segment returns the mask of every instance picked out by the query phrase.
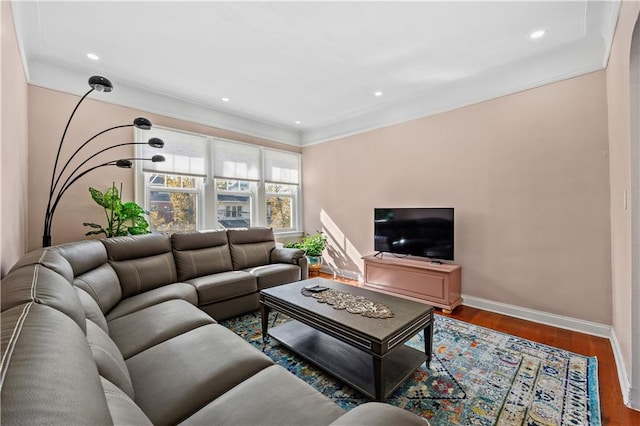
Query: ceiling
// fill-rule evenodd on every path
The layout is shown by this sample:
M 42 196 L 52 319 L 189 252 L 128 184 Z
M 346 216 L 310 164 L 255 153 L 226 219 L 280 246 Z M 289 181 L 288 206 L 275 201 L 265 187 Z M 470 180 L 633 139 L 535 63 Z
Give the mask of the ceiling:
M 308 145 L 452 109 L 605 68 L 620 5 L 618 1 L 521 1 L 305 2 L 186 2 L 12 1 L 17 34 L 30 84 L 82 95 L 87 89 L 87 77 L 96 74 L 109 78 L 115 86 L 114 92 L 92 96 L 105 101 L 300 146 Z M 536 30 L 545 30 L 544 36 L 533 40 L 529 35 Z M 88 52 L 100 56 L 98 61 L 87 59 Z

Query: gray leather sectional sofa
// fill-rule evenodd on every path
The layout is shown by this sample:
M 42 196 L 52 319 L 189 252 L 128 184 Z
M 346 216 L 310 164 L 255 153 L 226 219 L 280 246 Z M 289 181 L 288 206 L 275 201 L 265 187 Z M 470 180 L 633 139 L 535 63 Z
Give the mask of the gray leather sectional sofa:
M 386 404 L 368 403 L 346 412 L 215 320 L 257 309 L 259 289 L 306 278 L 306 261 L 299 250 L 276 248 L 271 230 L 257 229 L 139 236 L 85 241 L 37 250 L 24 256 L 1 282 L 1 329 L 2 360 L 0 367 L 1 424 L 26 424 L 104 425 L 109 424 L 301 425 L 409 424 L 424 425 L 424 421 L 411 413 Z

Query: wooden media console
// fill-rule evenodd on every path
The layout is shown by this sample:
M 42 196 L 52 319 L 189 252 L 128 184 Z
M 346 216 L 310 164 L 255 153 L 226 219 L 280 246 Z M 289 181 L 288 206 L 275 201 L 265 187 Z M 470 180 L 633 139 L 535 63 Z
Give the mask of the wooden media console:
M 372 255 L 364 257 L 364 287 L 369 289 L 399 296 L 418 301 L 424 302 L 440 308 L 446 313 L 450 313 L 456 307 L 462 303 L 461 292 L 461 267 L 453 264 L 436 264 L 427 259 L 421 259 L 413 257 L 395 257 L 389 253 L 379 256 Z

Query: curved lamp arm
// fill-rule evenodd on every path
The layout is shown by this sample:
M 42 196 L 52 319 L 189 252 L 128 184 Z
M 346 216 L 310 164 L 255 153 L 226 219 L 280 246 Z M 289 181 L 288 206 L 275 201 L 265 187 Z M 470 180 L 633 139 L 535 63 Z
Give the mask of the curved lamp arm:
M 143 117 L 138 117 L 130 124 L 115 126 L 104 130 L 96 134 L 90 138 L 74 151 L 58 174 L 57 178 L 55 178 L 55 173 L 58 157 L 56 158 L 56 162 L 54 166 L 54 171 L 52 177 L 52 185 L 50 189 L 50 193 L 52 196 L 64 172 L 74 158 L 86 145 L 99 136 L 110 131 L 121 128 L 130 127 L 135 127 L 144 130 L 149 130 L 152 126 L 151 122 L 147 119 Z M 58 152 L 58 156 L 63 142 L 61 141 Z M 87 94 L 91 92 L 90 90 Z
M 51 245 L 51 237 L 50 232 L 55 211 L 64 193 L 78 180 L 87 174 L 99 168 L 107 166 L 116 166 L 120 168 L 132 168 L 134 160 L 150 161 L 155 162 L 160 162 L 165 161 L 165 157 L 161 155 L 155 155 L 150 158 L 129 158 L 109 161 L 92 167 L 85 170 L 72 179 L 68 178 L 67 180 L 58 193 L 52 206 L 49 214 L 45 221 L 45 228 L 43 236 L 43 247 L 47 247 Z
M 92 88 L 86 92 L 84 96 L 79 100 L 71 114 L 67 122 L 60 141 L 58 147 L 51 178 L 50 190 L 49 197 L 51 197 L 54 191 L 54 183 L 55 175 L 63 142 L 72 119 L 74 116 L 77 110 L 80 105 L 89 94 L 96 89 Z
M 68 179 L 58 193 L 52 206 L 48 220 L 45 225 L 45 234 L 50 236 L 50 232 L 52 221 L 56 208 L 62 197 L 69 187 L 79 179 L 96 169 L 107 166 L 116 166 L 122 168 L 130 168 L 133 166 L 132 162 L 123 162 L 123 160 L 113 160 L 92 167 L 84 171 L 70 181 Z
M 92 159 L 100 154 L 109 150 L 123 146 L 132 145 L 148 145 L 154 148 L 164 148 L 164 142 L 159 138 L 151 138 L 146 142 L 133 142 L 117 144 L 103 149 L 95 153 L 86 159 L 75 168 L 70 174 L 64 183 L 63 182 L 62 189 L 66 186 L 70 179 L 88 162 Z M 60 179 L 61 175 L 57 178 Z M 57 180 L 55 186 L 57 186 Z
M 61 150 L 65 137 L 71 122 L 79 106 L 89 94 L 95 90 L 107 93 L 113 91 L 113 85 L 109 80 L 101 76 L 93 76 L 89 78 L 88 83 L 91 88 L 90 90 L 86 92 L 78 102 L 72 112 L 66 124 L 63 134 L 59 143 L 51 179 L 50 192 L 50 198 L 54 191 L 54 179 Z

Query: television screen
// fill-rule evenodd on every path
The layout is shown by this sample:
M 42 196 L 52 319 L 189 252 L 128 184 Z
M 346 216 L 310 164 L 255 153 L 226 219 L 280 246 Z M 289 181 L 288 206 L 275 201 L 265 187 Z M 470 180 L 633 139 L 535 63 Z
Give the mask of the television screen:
M 454 260 L 454 208 L 374 208 L 374 249 L 379 252 L 385 252 L 404 255 L 408 255 L 447 260 Z

